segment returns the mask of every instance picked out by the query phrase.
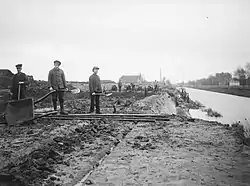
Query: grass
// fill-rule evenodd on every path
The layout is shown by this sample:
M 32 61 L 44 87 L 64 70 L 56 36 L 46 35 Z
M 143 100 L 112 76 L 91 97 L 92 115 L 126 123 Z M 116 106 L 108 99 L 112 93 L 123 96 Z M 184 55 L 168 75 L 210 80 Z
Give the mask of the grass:
M 245 88 L 243 87 L 192 87 L 196 89 L 206 90 L 214 92 L 222 93 L 227 94 L 239 96 L 246 97 L 250 97 L 250 89 L 246 87 Z

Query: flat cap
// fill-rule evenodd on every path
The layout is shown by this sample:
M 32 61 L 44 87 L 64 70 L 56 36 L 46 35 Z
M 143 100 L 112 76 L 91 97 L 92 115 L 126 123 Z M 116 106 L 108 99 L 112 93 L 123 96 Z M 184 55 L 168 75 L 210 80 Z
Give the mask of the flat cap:
M 99 67 L 95 66 L 94 66 L 92 70 L 97 69 L 98 71 Z
M 21 67 L 22 67 L 22 64 L 18 64 L 17 63 L 16 68 Z
M 55 60 L 54 63 L 59 63 L 60 66 L 61 64 L 61 62 L 59 60 Z

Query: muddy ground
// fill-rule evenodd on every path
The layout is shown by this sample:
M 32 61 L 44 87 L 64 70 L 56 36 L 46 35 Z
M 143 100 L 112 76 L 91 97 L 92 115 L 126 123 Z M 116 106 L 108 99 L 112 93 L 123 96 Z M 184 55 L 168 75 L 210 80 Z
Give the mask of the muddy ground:
M 242 127 L 234 125 L 232 127 L 215 122 L 211 122 L 200 120 L 191 120 L 185 117 L 177 117 L 165 122 L 147 123 L 138 123 L 132 130 L 101 164 L 87 179 L 82 181 L 77 185 L 167 185 L 171 186 L 198 185 L 206 185 L 210 186 L 217 185 L 224 185 L 241 186 L 250 185 L 250 179 L 248 175 L 250 174 L 250 156 L 249 140 L 244 139 Z M 152 112 L 156 113 L 155 102 L 162 103 L 158 98 L 152 101 L 153 105 L 148 104 L 148 113 Z M 144 105 L 149 99 L 147 98 L 134 105 Z M 158 113 L 165 112 L 159 109 Z
M 111 149 L 117 145 L 132 129 L 135 124 L 132 122 L 121 122 L 104 119 L 100 121 L 59 121 L 40 119 L 34 122 L 26 123 L 17 127 L 10 127 L 1 125 L 0 130 L 0 185 L 64 185 L 66 184 L 73 185 L 80 181 L 84 175 L 90 172 L 99 162 L 105 155 L 110 153 Z M 144 93 L 116 93 L 111 97 L 102 97 L 101 107 L 102 113 L 113 113 L 114 109 L 113 105 L 115 105 L 116 113 L 128 113 L 134 111 L 130 108 L 136 100 L 144 98 Z M 88 93 L 81 93 L 76 97 L 72 97 L 65 102 L 66 110 L 72 113 L 86 113 L 89 109 L 89 100 Z M 50 110 L 51 106 L 50 102 L 46 102 L 35 108 L 46 110 Z
M 210 186 L 219 185 L 230 186 L 228 185 L 237 186 L 250 185 L 250 165 L 249 150 L 242 153 L 242 142 L 235 137 L 234 130 L 219 124 L 203 121 L 189 122 L 173 119 L 167 122 L 151 123 L 141 123 L 137 125 L 93 173 L 88 179 L 86 183 L 90 182 L 94 185 L 164 185 L 172 186 L 197 185 L 205 185 Z
M 112 121 L 104 118 L 100 121 L 58 121 L 41 119 L 28 125 L 17 127 L 0 127 L 0 185 L 78 185 L 200 185 L 234 185 L 239 186 L 250 185 L 250 180 L 248 176 L 250 172 L 250 151 L 239 127 L 231 127 L 217 123 L 191 119 L 184 115 L 171 117 L 169 121 L 151 123 L 141 122 L 137 123 Z M 171 102 L 176 98 L 173 90 L 169 92 L 170 97 L 164 93 L 144 98 L 143 93 L 130 93 L 116 94 L 112 97 L 102 97 L 102 113 L 111 113 L 115 110 L 112 105 L 116 105 L 116 113 L 156 113 L 179 114 Z M 84 93 L 80 98 L 68 100 L 65 104 L 68 111 L 72 113 L 87 113 L 89 102 L 87 93 Z M 180 108 L 186 104 L 182 100 L 178 100 Z

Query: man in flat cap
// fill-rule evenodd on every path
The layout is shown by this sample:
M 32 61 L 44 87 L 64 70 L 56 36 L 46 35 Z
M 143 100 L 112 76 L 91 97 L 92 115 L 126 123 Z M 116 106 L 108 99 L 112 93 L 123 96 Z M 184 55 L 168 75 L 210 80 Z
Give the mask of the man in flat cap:
M 17 72 L 13 77 L 12 82 L 12 86 L 10 92 L 11 90 L 12 98 L 13 100 L 24 99 L 26 98 L 26 92 L 28 84 L 28 78 L 26 74 L 22 72 L 22 64 L 17 64 L 16 66 Z
M 101 81 L 100 80 L 99 76 L 97 75 L 99 68 L 96 66 L 92 69 L 93 73 L 89 78 L 89 87 L 91 102 L 90 109 L 90 113 L 93 113 L 94 111 L 94 101 L 96 105 L 96 112 L 97 114 L 101 114 L 100 109 L 100 96 L 98 95 L 93 95 L 93 93 L 102 93 Z
M 67 114 L 64 109 L 64 91 L 67 90 L 66 85 L 65 75 L 63 70 L 58 67 L 61 65 L 61 62 L 57 60 L 55 61 L 54 62 L 54 67 L 53 69 L 49 71 L 48 80 L 49 88 L 52 92 L 52 90 L 56 90 L 57 91 L 52 94 L 52 101 L 55 112 L 57 109 L 57 99 L 59 99 L 60 109 L 60 114 L 64 114 L 63 115 Z

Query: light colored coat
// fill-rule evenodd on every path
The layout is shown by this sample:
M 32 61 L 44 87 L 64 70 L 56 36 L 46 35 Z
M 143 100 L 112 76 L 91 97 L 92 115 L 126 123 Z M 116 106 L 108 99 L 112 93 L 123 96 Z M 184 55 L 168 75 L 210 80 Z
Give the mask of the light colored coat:
M 51 87 L 56 90 L 61 89 L 62 89 L 66 88 L 66 84 L 65 75 L 63 70 L 59 68 L 57 69 L 58 68 L 53 68 L 53 69 L 49 71 L 48 80 L 49 87 Z

